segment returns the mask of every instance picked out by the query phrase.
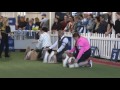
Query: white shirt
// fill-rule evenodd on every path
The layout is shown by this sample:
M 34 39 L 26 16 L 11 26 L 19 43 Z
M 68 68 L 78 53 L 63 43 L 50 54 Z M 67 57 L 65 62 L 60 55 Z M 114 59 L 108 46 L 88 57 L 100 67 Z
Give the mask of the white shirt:
M 35 46 L 39 49 L 40 49 L 44 47 L 51 46 L 52 44 L 51 45 L 51 40 L 50 36 L 47 32 L 43 32 L 45 33 L 41 34 L 39 39 L 38 40 L 38 44 Z
M 58 49 L 57 51 L 58 53 L 62 51 L 64 49 L 66 44 L 68 44 L 68 38 L 64 38 L 62 44 Z M 58 40 L 50 47 L 48 48 L 52 49 L 57 46 L 58 42 Z M 64 34 L 61 38 L 61 41 L 62 39 L 64 36 Z

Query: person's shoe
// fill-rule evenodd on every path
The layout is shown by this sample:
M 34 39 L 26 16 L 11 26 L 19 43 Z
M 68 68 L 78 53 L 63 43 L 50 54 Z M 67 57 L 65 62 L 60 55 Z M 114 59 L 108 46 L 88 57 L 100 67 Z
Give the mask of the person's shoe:
M 6 59 L 7 58 L 11 57 L 9 55 L 5 55 Z
M 92 60 L 89 60 L 90 69 L 91 67 L 92 69 L 93 64 Z

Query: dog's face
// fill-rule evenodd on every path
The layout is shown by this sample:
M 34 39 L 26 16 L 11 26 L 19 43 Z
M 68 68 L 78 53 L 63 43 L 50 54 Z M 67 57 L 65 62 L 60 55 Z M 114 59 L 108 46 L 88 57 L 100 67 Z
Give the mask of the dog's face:
M 73 64 L 75 62 L 75 58 L 73 57 L 71 57 L 68 61 L 69 64 Z

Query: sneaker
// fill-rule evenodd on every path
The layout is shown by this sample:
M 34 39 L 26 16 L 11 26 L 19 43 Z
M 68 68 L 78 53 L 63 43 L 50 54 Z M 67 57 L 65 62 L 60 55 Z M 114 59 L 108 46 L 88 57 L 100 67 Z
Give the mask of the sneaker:
M 91 68 L 92 68 L 93 63 L 92 60 L 89 60 L 90 69 Z

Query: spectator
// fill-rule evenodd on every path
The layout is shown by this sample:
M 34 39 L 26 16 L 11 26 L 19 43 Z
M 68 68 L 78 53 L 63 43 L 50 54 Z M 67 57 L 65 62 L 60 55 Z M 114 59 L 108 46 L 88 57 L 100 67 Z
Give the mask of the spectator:
M 93 15 L 91 14 L 89 15 L 88 16 L 88 20 L 87 29 L 89 32 L 93 32 L 93 30 L 95 23 L 93 17 Z
M 35 26 L 38 26 L 40 31 L 40 22 L 38 17 L 36 17 L 35 20 Z
M 97 33 L 100 28 L 100 17 L 98 16 L 96 17 L 95 18 L 95 23 L 93 31 L 93 33 Z
M 46 18 L 46 14 L 42 14 L 42 18 L 43 18 L 41 21 L 41 25 L 40 26 L 41 28 L 46 27 L 48 30 L 49 28 L 49 20 L 50 19 Z
M 54 32 L 60 30 L 61 30 L 61 24 L 62 23 L 58 22 L 58 18 L 55 18 L 54 23 L 52 27 L 52 32 Z
M 26 21 L 25 23 L 24 17 L 20 17 L 20 21 L 18 27 L 19 28 L 23 30 L 24 30 L 26 26 Z
M 65 20 L 61 21 L 61 27 L 63 31 L 66 26 L 67 26 L 68 22 L 68 16 L 66 15 L 65 14 L 64 19 Z
M 99 31 L 97 32 L 99 33 L 103 33 L 104 35 L 107 30 L 107 26 L 108 24 L 105 20 L 105 18 L 102 14 L 100 17 L 101 27 Z
M 74 32 L 79 32 L 80 28 L 82 23 L 79 16 L 75 16 L 74 18 L 75 22 L 74 27 Z
M 112 34 L 112 26 L 113 28 L 111 21 L 112 23 L 112 12 L 109 12 L 108 15 L 108 23 L 107 28 L 107 32 L 105 32 L 105 36 L 109 36 L 107 35 Z
M 9 54 L 9 48 L 8 39 L 8 35 L 10 35 L 11 29 L 9 25 L 8 24 L 8 20 L 9 19 L 5 18 L 3 20 L 3 26 L 0 30 L 0 34 L 1 32 L 0 36 L 1 40 L 0 47 L 0 58 L 2 58 L 2 56 L 1 56 L 4 49 L 4 45 L 5 47 L 5 57 L 10 57 Z
M 33 24 L 31 19 L 27 25 L 26 24 L 25 30 L 32 30 Z
M 26 18 L 26 26 L 29 22 L 29 18 Z
M 115 22 L 115 26 L 112 22 L 113 27 L 115 31 L 115 34 L 120 34 L 120 12 L 116 12 L 116 16 L 117 20 Z
M 69 32 L 73 32 L 74 26 L 74 17 L 72 16 L 70 16 L 69 19 L 70 22 L 68 23 L 64 30 L 64 31 Z

